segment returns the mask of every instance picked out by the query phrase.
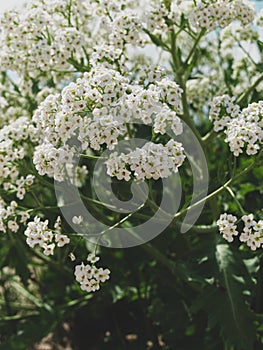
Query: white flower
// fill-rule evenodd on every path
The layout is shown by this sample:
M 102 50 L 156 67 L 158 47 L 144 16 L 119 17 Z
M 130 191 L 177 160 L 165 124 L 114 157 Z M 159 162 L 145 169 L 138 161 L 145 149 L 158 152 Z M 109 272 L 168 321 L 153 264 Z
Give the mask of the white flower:
M 77 225 L 80 225 L 83 221 L 83 217 L 81 216 L 75 216 L 72 218 L 72 222 Z
M 43 249 L 43 253 L 47 256 L 52 255 L 54 255 L 54 251 L 55 245 L 54 243 L 47 245 L 45 242 L 42 247 L 43 247 L 44 251 Z
M 263 231 L 263 220 L 259 220 L 259 221 L 254 223 L 253 225 L 253 229 L 256 231 Z
M 250 215 L 246 215 L 242 216 L 242 219 L 246 227 L 250 228 L 250 227 L 255 225 L 257 223 L 254 220 L 254 215 L 252 214 L 248 214 Z
M 24 224 L 26 223 L 26 222 L 30 217 L 30 215 L 26 212 L 20 212 L 21 217 L 20 222 Z
M 240 236 L 239 238 L 241 242 L 247 242 L 249 239 L 252 233 L 252 229 L 248 228 L 249 227 L 244 227 L 243 231 Z
M 69 244 L 70 240 L 68 236 L 67 235 L 57 234 L 55 236 L 55 240 L 57 244 L 58 247 L 63 247 L 64 245 Z
M 10 230 L 15 233 L 18 231 L 19 227 L 19 225 L 15 222 L 17 221 L 9 220 L 7 225 Z
M 93 264 L 97 262 L 97 260 L 98 262 L 100 258 L 95 255 L 94 253 L 90 253 L 87 258 L 87 261 L 92 263 Z
M 259 232 L 255 231 L 255 232 L 250 234 L 248 240 L 246 241 L 247 245 L 247 246 L 251 248 L 251 250 L 255 250 L 261 247 L 263 243 L 263 237 Z
M 109 269 L 105 269 L 99 268 L 97 273 L 96 276 L 96 277 L 99 282 L 103 282 L 103 283 L 110 278 L 110 271 Z

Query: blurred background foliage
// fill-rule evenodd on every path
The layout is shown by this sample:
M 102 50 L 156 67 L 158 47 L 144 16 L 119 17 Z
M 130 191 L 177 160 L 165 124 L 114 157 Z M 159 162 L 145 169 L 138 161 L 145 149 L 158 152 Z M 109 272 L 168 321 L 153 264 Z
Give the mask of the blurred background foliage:
M 11 235 L 0 235 L 0 350 L 22 350 L 41 349 L 41 345 L 34 345 L 49 334 L 49 349 L 100 350 L 193 350 L 239 350 L 263 349 L 263 255 L 261 251 L 254 253 L 240 246 L 240 242 L 236 241 L 229 245 L 221 237 L 213 226 L 205 232 L 200 233 L 194 229 L 186 234 L 179 234 L 179 228 L 172 225 L 156 239 L 142 246 L 128 249 L 103 249 L 99 252 L 105 265 L 112 270 L 111 280 L 97 293 L 91 295 L 81 291 L 75 282 L 72 272 L 72 263 L 69 258 L 65 259 L 56 253 L 53 260 L 38 254 L 27 246 L 21 236 L 18 240 Z M 233 188 L 236 200 L 232 198 L 228 192 L 223 192 L 218 197 L 216 210 L 213 201 L 207 202 L 203 212 L 199 219 L 199 223 L 211 225 L 211 212 L 216 218 L 222 211 L 238 212 L 240 203 L 247 212 L 259 212 L 262 205 L 262 189 L 263 167 L 259 165 L 253 171 L 237 180 Z M 228 147 L 217 139 L 207 151 L 210 167 L 210 192 L 222 185 L 232 172 L 233 158 L 229 156 Z M 75 238 L 76 242 L 76 256 L 84 256 L 87 249 L 87 243 Z M 202 136 L 209 130 L 210 123 L 204 119 L 199 119 L 199 129 Z M 186 189 L 192 185 L 186 170 L 182 176 L 184 180 L 183 185 Z M 250 160 L 241 158 L 238 165 L 244 168 L 250 164 Z M 47 188 L 42 196 L 51 204 L 52 198 Z M 263 98 L 256 90 L 250 100 L 256 101 Z M 43 212 L 52 221 L 59 213 Z M 257 6 L 262 6 L 262 1 L 257 1 Z

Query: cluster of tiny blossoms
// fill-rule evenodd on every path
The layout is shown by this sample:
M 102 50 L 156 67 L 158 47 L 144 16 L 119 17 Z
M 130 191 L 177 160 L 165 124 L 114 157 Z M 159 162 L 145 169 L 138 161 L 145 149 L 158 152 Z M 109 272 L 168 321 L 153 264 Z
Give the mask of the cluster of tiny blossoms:
M 54 230 L 51 230 L 48 226 L 48 220 L 43 221 L 38 217 L 36 216 L 33 221 L 28 222 L 27 227 L 24 233 L 27 238 L 26 241 L 28 245 L 32 248 L 39 245 L 43 250 L 43 254 L 48 256 L 54 254 L 54 250 L 56 246 L 58 247 L 62 247 L 70 242 L 70 240 L 68 236 L 64 234 L 61 234 L 61 219 L 62 218 L 58 217 L 54 225 Z
M 71 140 L 76 139 L 80 143 L 79 151 L 83 153 L 93 150 L 100 151 L 102 144 L 112 151 L 120 138 L 128 134 L 126 123 L 137 122 L 141 124 L 150 124 L 154 126 L 154 132 L 163 134 L 170 128 L 176 136 L 182 133 L 182 124 L 177 114 L 180 110 L 180 101 L 182 90 L 176 83 L 166 77 L 151 83 L 147 87 L 130 81 L 128 77 L 122 75 L 116 71 L 102 66 L 98 66 L 85 74 L 83 78 L 77 79 L 76 83 L 72 83 L 63 89 L 61 94 L 49 95 L 46 100 L 42 102 L 34 114 L 33 121 L 35 126 L 33 134 L 38 135 L 38 145 L 35 150 L 33 161 L 40 175 L 47 175 L 61 181 L 63 177 L 63 171 L 65 163 L 70 162 L 76 151 L 76 147 L 68 146 Z
M 235 156 L 239 156 L 245 147 L 247 155 L 253 155 L 259 152 L 260 146 L 263 142 L 263 101 L 259 101 L 258 103 L 253 103 L 241 111 L 240 110 L 239 106 L 233 103 L 234 99 L 229 97 L 228 95 L 224 95 L 215 98 L 211 104 L 211 108 L 209 116 L 209 119 L 213 121 L 214 125 L 214 129 L 216 132 L 225 129 L 226 138 L 225 140 L 229 145 L 231 151 Z
M 251 3 L 243 0 L 226 0 L 214 1 L 214 0 L 209 3 L 201 2 L 197 5 L 191 13 L 190 18 L 190 23 L 195 27 L 200 28 L 204 28 L 210 30 L 214 29 L 218 25 L 222 27 L 225 27 L 235 20 L 239 20 L 243 26 L 247 26 L 253 22 L 255 14 L 255 11 Z
M 234 240 L 233 236 L 237 236 L 238 235 L 238 231 L 236 230 L 237 226 L 235 224 L 237 220 L 237 218 L 231 214 L 223 213 L 225 214 L 221 214 L 219 219 L 217 222 L 217 224 L 219 228 L 220 233 L 222 234 L 224 239 L 225 239 L 229 242 L 231 242 Z
M 259 248 L 263 247 L 263 220 L 255 221 L 253 213 L 251 214 L 242 216 L 242 220 L 244 224 L 244 228 L 239 237 L 239 241 L 246 243 L 251 250 L 255 250 Z M 232 237 L 240 234 L 237 230 L 237 225 L 234 224 L 237 222 L 237 217 L 230 214 L 224 213 L 220 217 L 217 223 L 220 232 L 223 236 L 228 242 L 231 242 L 235 239 Z
M 127 154 L 122 153 L 118 156 L 117 152 L 112 153 L 106 163 L 107 167 L 107 174 L 111 176 L 116 176 L 118 180 L 130 180 L 132 171 L 136 179 L 152 179 L 156 180 L 160 178 L 167 178 L 173 172 L 177 172 L 179 167 L 181 166 L 185 158 L 182 145 L 174 140 L 170 140 L 164 147 L 162 144 L 155 144 L 151 142 L 146 143 L 142 148 L 138 148 L 134 151 Z
M 234 118 L 238 116 L 240 111 L 240 107 L 236 104 L 234 103 L 235 99 L 235 97 L 231 97 L 228 95 L 223 95 L 221 96 L 216 96 L 210 104 L 210 107 L 209 118 L 213 123 L 214 131 L 218 132 L 222 130 L 226 127 L 228 123 L 231 119 L 231 117 Z
M 85 2 L 74 0 L 67 0 L 63 1 L 55 0 L 45 0 L 41 1 L 29 1 L 25 8 L 18 12 L 14 11 L 5 12 L 1 20 L 0 41 L 1 45 L 0 62 L 1 70 L 16 70 L 23 78 L 30 77 L 36 77 L 41 71 L 46 72 L 51 70 L 64 70 L 70 68 L 69 59 L 73 57 L 78 59 L 82 46 L 86 44 L 89 39 L 88 22 L 89 14 L 88 7 Z
M 19 228 L 19 223 L 23 225 L 24 225 L 29 218 L 29 214 L 25 211 L 18 210 L 18 206 L 17 202 L 13 201 L 8 205 L 7 206 L 5 202 L 4 201 L 0 196 L 0 232 L 6 233 L 7 231 L 8 230 L 14 233 L 18 232 Z
M 110 270 L 108 269 L 104 269 L 100 267 L 97 267 L 95 264 L 99 259 L 100 258 L 94 255 L 96 254 L 90 253 L 87 258 L 88 264 L 85 265 L 83 262 L 75 267 L 75 276 L 78 283 L 79 281 L 80 287 L 83 291 L 91 292 L 94 292 L 100 289 L 100 283 L 103 283 L 110 278 Z
M 191 79 L 186 82 L 187 94 L 188 100 L 196 109 L 201 110 L 206 106 L 209 101 L 213 98 L 215 91 L 220 94 L 224 88 L 222 84 L 223 78 L 221 72 L 214 70 L 201 76 L 197 79 Z M 212 50 L 212 42 L 211 44 L 211 52 Z
M 29 174 L 25 177 L 20 175 L 19 163 L 23 160 L 27 152 L 26 149 L 26 142 L 30 135 L 30 125 L 29 121 L 27 117 L 21 117 L 5 126 L 0 130 L 0 184 L 2 184 L 5 191 L 12 191 L 16 192 L 16 196 L 21 200 L 23 199 L 25 195 L 27 190 L 32 186 L 35 177 L 31 174 Z
M 113 52 L 118 52 L 118 49 L 122 51 L 126 44 L 137 46 L 143 46 L 144 44 L 143 36 L 141 30 L 142 24 L 141 20 L 139 16 L 139 12 L 133 10 L 127 6 L 127 2 L 123 1 L 115 2 L 117 1 L 110 1 L 100 1 L 100 4 L 98 6 L 98 10 L 104 14 L 101 19 L 101 23 L 108 34 L 108 38 L 109 48 Z M 99 48 L 96 48 L 97 53 Z M 101 54 L 103 52 L 100 50 Z

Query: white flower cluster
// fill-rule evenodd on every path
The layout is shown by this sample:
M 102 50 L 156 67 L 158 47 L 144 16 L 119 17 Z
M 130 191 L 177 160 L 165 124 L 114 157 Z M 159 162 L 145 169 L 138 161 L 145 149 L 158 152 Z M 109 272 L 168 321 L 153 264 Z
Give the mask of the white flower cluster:
M 181 144 L 171 139 L 164 147 L 162 144 L 155 144 L 151 142 L 146 143 L 142 148 L 138 148 L 134 151 L 127 154 L 122 153 L 118 156 L 117 152 L 112 153 L 106 163 L 107 167 L 107 174 L 111 176 L 116 176 L 119 181 L 123 179 L 126 181 L 130 180 L 132 172 L 137 179 L 152 179 L 156 180 L 160 178 L 167 178 L 173 172 L 177 172 L 179 167 L 181 166 L 185 158 L 183 152 L 183 148 Z
M 157 113 L 154 119 L 154 132 L 157 133 L 165 134 L 170 126 L 175 135 L 179 135 L 182 134 L 183 130 L 183 126 L 180 119 L 176 114 L 177 113 L 171 110 L 166 106 L 163 106 L 161 110 Z
M 49 143 L 44 143 L 44 144 L 37 146 L 34 153 L 33 162 L 38 172 L 41 176 L 48 175 L 49 177 L 53 177 L 56 181 L 63 181 L 65 172 L 65 168 L 67 164 L 72 164 L 73 155 L 71 151 L 65 147 L 56 148 Z
M 253 213 L 251 214 L 242 216 L 242 220 L 244 224 L 244 228 L 239 237 L 239 240 L 246 243 L 249 248 L 254 251 L 259 248 L 263 248 L 263 220 L 255 221 Z M 240 233 L 236 230 L 237 226 L 235 224 L 237 220 L 237 217 L 230 214 L 226 213 L 222 214 L 216 224 L 219 226 L 219 231 L 228 242 L 233 242 L 233 236 L 236 236 Z
M 0 198 L 0 232 L 2 232 L 6 233 L 7 230 L 9 230 L 14 233 L 16 233 L 19 229 L 19 224 L 20 223 L 24 225 L 29 218 L 30 217 L 28 213 L 24 211 L 21 211 L 17 209 L 18 205 L 15 201 L 13 201 L 8 205 L 3 201 L 1 197 Z M 20 219 L 18 224 L 18 219 L 20 216 Z
M 18 198 L 21 200 L 24 198 L 26 191 L 33 183 L 34 179 L 33 175 L 29 174 L 25 177 L 19 177 L 20 170 L 19 167 L 19 161 L 23 160 L 26 154 L 26 145 L 23 144 L 31 135 L 30 125 L 27 117 L 21 117 L 5 126 L 0 130 L 0 184 L 2 184 L 5 191 L 11 190 L 16 192 Z
M 48 220 L 42 221 L 39 217 L 35 216 L 33 221 L 29 222 L 26 229 L 24 233 L 27 238 L 26 241 L 28 245 L 33 249 L 36 245 L 41 247 L 43 250 L 43 254 L 48 256 L 54 254 L 54 250 L 56 246 L 58 247 L 62 247 L 70 242 L 70 240 L 68 236 L 64 234 L 61 234 L 61 218 L 57 216 L 57 219 L 54 225 L 54 230 L 49 229 L 48 224 Z
M 195 7 L 190 16 L 190 23 L 195 27 L 200 28 L 204 28 L 209 30 L 214 29 L 218 25 L 222 27 L 225 27 L 235 20 L 239 20 L 243 26 L 247 26 L 253 22 L 255 14 L 255 11 L 251 3 L 243 0 L 222 0 L 218 1 L 210 1 L 210 3 L 201 2 Z
M 105 18 L 105 24 L 107 25 L 107 29 L 109 33 L 109 42 L 111 46 L 117 48 L 122 49 L 127 42 L 130 45 L 139 46 L 143 46 L 144 42 L 143 37 L 141 31 L 142 24 L 138 16 L 138 12 L 133 11 L 130 9 L 125 9 L 123 12 L 120 7 L 115 14 L 113 20 L 111 21 Z
M 226 95 L 215 98 L 211 104 L 211 108 L 209 116 L 209 119 L 214 122 L 214 130 L 217 132 L 225 128 L 226 139 L 224 140 L 229 144 L 231 152 L 236 156 L 242 153 L 245 147 L 247 155 L 253 155 L 259 152 L 260 146 L 263 142 L 263 101 L 251 104 L 240 112 L 239 106 L 233 103 L 234 99 Z
M 244 223 L 244 227 L 239 239 L 240 239 L 241 242 L 246 242 L 247 246 L 251 248 L 251 250 L 255 250 L 258 248 L 263 247 L 263 220 L 256 221 L 255 222 L 254 217 L 255 216 L 252 214 L 241 216 Z
M 33 185 L 35 177 L 34 175 L 27 175 L 26 177 L 22 176 L 15 181 L 15 184 L 13 184 L 9 182 L 7 182 L 3 184 L 3 187 L 5 191 L 14 190 L 18 199 L 23 200 L 25 196 L 27 190 Z
M 151 10 L 147 12 L 146 13 L 146 19 L 145 17 L 146 27 L 150 33 L 158 34 L 159 33 L 164 33 L 167 28 L 167 24 L 165 22 L 165 17 L 168 17 L 169 13 L 169 12 L 165 6 L 160 2 L 156 3 L 154 3 Z
M 71 162 L 76 149 L 68 145 L 70 140 L 76 139 L 81 144 L 80 149 L 84 153 L 90 149 L 99 151 L 102 145 L 106 144 L 107 148 L 112 150 L 118 142 L 118 138 L 127 134 L 126 122 L 131 122 L 133 118 L 144 124 L 154 124 L 154 129 L 156 133 L 164 134 L 170 127 L 176 136 L 182 133 L 182 125 L 177 113 L 180 109 L 180 105 L 182 89 L 174 82 L 167 78 L 162 79 L 150 84 L 147 88 L 142 85 L 138 85 L 114 70 L 99 66 L 84 74 L 83 78 L 77 79 L 76 83 L 72 83 L 63 89 L 61 94 L 51 95 L 44 100 L 34 114 L 33 119 L 35 126 L 34 135 L 38 135 L 39 146 L 36 147 L 34 155 L 34 163 L 40 175 L 47 175 L 59 181 L 63 180 L 63 172 L 66 164 Z
M 229 142 L 230 150 L 237 156 L 244 151 L 242 149 L 246 147 L 246 153 L 249 155 L 253 155 L 257 154 L 263 142 L 263 101 L 259 101 L 261 102 L 251 104 L 246 108 L 242 110 L 238 117 L 233 119 L 227 124 L 226 132 L 226 142 Z
M 31 129 L 30 131 L 29 125 L 29 121 L 28 117 L 21 117 L 17 119 L 16 119 L 9 123 L 1 129 L 0 130 L 0 142 L 3 141 L 11 140 L 18 141 L 26 140 L 30 135 Z
M 0 62 L 1 70 L 15 70 L 29 82 L 25 77 L 36 77 L 40 71 L 45 72 L 54 69 L 66 69 L 70 67 L 68 61 L 73 55 L 78 59 L 81 48 L 85 43 L 83 34 L 86 33 L 85 38 L 89 39 L 88 20 L 89 10 L 85 2 L 74 0 L 67 0 L 63 1 L 55 0 L 45 0 L 41 1 L 29 1 L 25 8 L 18 12 L 14 11 L 5 12 L 1 20 L 0 41 L 1 45 Z
M 110 278 L 110 270 L 108 269 L 104 269 L 100 267 L 98 267 L 94 264 L 100 259 L 92 253 L 90 255 L 89 253 L 87 260 L 89 263 L 85 265 L 83 262 L 75 267 L 75 276 L 78 283 L 79 281 L 80 287 L 83 291 L 90 292 L 94 292 L 100 289 L 100 283 L 103 283 Z
M 221 72 L 214 70 L 196 79 L 191 79 L 186 82 L 186 87 L 188 100 L 196 109 L 201 110 L 207 105 L 208 101 L 211 101 L 215 93 L 220 94 L 223 88 L 222 85 L 223 78 Z M 212 46 L 211 49 L 212 52 Z
M 228 123 L 231 119 L 231 117 L 234 118 L 238 116 L 240 111 L 240 107 L 236 104 L 234 103 L 235 99 L 235 97 L 231 97 L 228 95 L 221 95 L 223 96 L 218 96 L 214 98 L 210 105 L 209 119 L 213 122 L 214 129 L 217 133 L 218 132 L 222 130 L 226 127 Z
M 51 95 L 40 105 L 33 118 L 40 136 L 44 135 L 45 142 L 49 142 L 55 146 L 59 144 L 64 144 L 76 134 L 76 130 L 79 129 L 78 135 L 78 139 L 82 144 L 82 149 L 87 149 L 89 145 L 94 149 L 99 149 L 101 144 L 106 143 L 109 147 L 122 131 L 118 128 L 120 124 L 116 119 L 114 123 L 113 117 L 107 110 L 102 108 L 111 104 L 115 100 L 118 93 L 121 93 L 120 88 L 124 88 L 122 84 L 127 81 L 118 72 L 97 67 L 89 73 L 85 73 L 83 78 L 79 78 L 76 83 L 72 83 L 63 89 L 61 95 Z
M 236 230 L 237 226 L 235 224 L 238 218 L 230 214 L 224 213 L 225 214 L 221 214 L 219 219 L 217 222 L 217 224 L 219 228 L 220 233 L 222 234 L 224 239 L 225 239 L 229 242 L 231 242 L 234 240 L 233 236 L 237 236 L 238 235 L 238 231 Z
M 19 174 L 19 172 L 15 164 L 14 165 L 14 160 L 19 160 L 24 158 L 24 149 L 22 148 L 16 148 L 13 141 L 11 140 L 7 140 L 3 141 L 0 141 L 0 179 L 2 183 L 5 179 L 8 179 L 11 183 L 15 182 Z
M 0 83 L 0 109 L 1 113 L 0 124 L 0 128 L 4 127 L 9 122 L 13 122 L 18 119 L 22 116 L 29 117 L 30 115 L 29 111 L 24 107 L 28 102 L 25 97 L 22 97 L 16 86 L 16 87 L 12 84 L 11 73 L 6 71 L 7 78 L 4 85 Z

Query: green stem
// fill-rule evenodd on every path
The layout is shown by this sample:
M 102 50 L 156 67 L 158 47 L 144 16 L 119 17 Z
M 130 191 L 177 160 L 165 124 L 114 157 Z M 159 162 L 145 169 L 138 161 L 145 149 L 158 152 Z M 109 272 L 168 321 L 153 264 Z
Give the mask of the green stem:
M 238 38 L 234 36 L 235 40 L 237 41 L 238 45 L 243 52 L 245 53 L 252 63 L 253 65 L 257 66 L 257 64 L 252 57 L 248 51 L 246 50 L 238 39 Z
M 150 243 L 146 243 L 148 244 L 143 244 L 141 247 L 150 255 L 167 268 L 173 275 L 177 275 L 176 272 L 176 264 L 162 253 L 157 249 Z
M 212 130 L 211 130 L 202 138 L 203 144 L 207 145 L 208 144 L 218 135 L 214 130 L 213 128 Z
M 244 175 L 249 171 L 256 165 L 256 161 L 254 161 L 254 162 L 244 169 L 235 175 L 230 178 L 227 182 L 216 190 L 192 205 L 184 209 L 180 212 L 178 213 L 174 216 L 174 220 L 178 219 L 180 217 L 188 211 L 191 210 L 196 207 L 210 199 L 216 196 L 222 192 L 222 191 L 226 190 L 229 185 L 233 183 L 240 177 Z
M 253 92 L 257 86 L 263 79 L 263 72 L 255 82 L 247 91 L 240 95 L 236 102 L 241 105 L 244 101 L 245 102 L 251 92 Z
M 179 84 L 183 90 L 182 96 L 182 100 L 183 114 L 181 117 L 184 122 L 189 126 L 197 138 L 200 144 L 203 145 L 203 141 L 200 134 L 196 128 L 192 119 L 190 115 L 189 109 L 188 107 L 186 85 L 183 76 L 182 65 L 177 54 L 176 40 L 176 36 L 174 30 L 171 33 L 171 50 L 170 50 L 172 57 L 173 64 L 175 69 L 175 74 L 177 78 Z
M 103 157 L 90 155 L 84 154 L 78 154 L 83 158 L 94 160 L 104 159 L 108 159 L 109 158 Z
M 226 189 L 234 201 L 237 205 L 240 211 L 244 216 L 246 213 L 239 201 L 237 199 L 234 193 L 231 188 L 227 186 Z
M 205 32 L 205 29 L 202 29 L 199 33 L 192 48 L 189 53 L 184 63 L 185 66 L 187 66 L 195 51 L 201 39 Z

